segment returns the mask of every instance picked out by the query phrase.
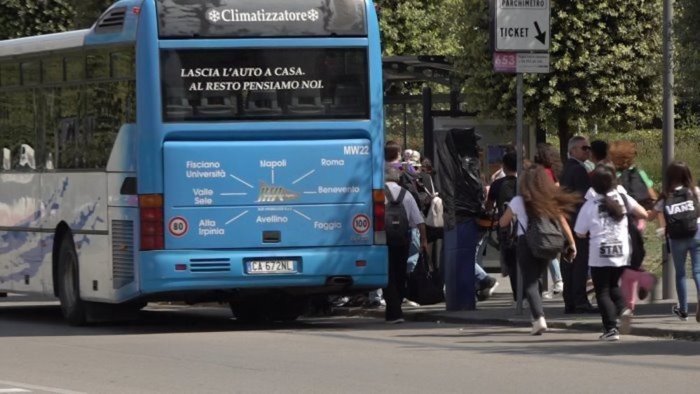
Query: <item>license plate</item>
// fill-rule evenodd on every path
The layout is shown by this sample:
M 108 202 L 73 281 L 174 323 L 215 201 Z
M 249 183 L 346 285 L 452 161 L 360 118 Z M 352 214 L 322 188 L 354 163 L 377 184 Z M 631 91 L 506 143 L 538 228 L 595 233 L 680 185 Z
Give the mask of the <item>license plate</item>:
M 296 263 L 294 260 L 258 260 L 256 261 L 250 261 L 246 262 L 246 269 L 248 274 L 280 274 L 297 273 Z

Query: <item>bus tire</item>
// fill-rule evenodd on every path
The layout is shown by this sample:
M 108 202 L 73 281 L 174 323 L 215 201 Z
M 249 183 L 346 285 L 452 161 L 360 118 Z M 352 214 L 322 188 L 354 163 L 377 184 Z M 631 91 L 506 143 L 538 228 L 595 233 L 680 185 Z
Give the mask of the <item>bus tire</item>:
M 262 323 L 266 321 L 267 319 L 266 313 L 264 313 L 264 307 L 261 303 L 250 300 L 245 300 L 243 301 L 233 301 L 229 303 L 232 312 L 237 321 L 242 323 L 249 324 Z
M 87 303 L 80 298 L 79 282 L 78 259 L 71 236 L 67 235 L 62 238 L 59 251 L 58 268 L 58 295 L 63 316 L 70 325 L 78 326 L 85 325 L 87 321 Z
M 287 296 L 285 297 L 274 298 L 269 301 L 277 301 L 275 302 L 270 302 L 267 309 L 267 316 L 269 320 L 284 322 L 294 321 L 308 309 L 308 298 Z

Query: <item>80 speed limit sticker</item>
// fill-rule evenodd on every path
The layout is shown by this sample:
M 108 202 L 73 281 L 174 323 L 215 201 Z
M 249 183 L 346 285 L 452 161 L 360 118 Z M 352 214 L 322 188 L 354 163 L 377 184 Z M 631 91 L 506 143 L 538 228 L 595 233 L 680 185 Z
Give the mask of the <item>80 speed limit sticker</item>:
M 358 214 L 353 217 L 352 223 L 352 227 L 354 231 L 358 234 L 364 234 L 368 232 L 370 228 L 370 220 L 368 216 L 363 214 Z
M 169 232 L 176 237 L 180 237 L 186 234 L 188 230 L 188 223 L 184 218 L 180 217 L 175 217 L 170 220 L 168 226 Z

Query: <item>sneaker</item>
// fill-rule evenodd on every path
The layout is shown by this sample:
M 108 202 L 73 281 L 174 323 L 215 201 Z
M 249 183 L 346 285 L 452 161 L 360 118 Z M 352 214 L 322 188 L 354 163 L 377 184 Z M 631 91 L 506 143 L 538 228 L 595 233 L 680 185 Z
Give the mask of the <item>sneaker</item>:
M 630 308 L 625 308 L 621 314 L 620 317 L 620 333 L 625 335 L 630 333 L 631 329 L 631 325 L 633 314 L 632 310 L 628 309 Z
M 532 322 L 532 326 L 531 335 L 542 335 L 547 329 L 547 325 L 544 317 L 542 316 Z
M 555 295 L 559 294 L 563 292 L 563 281 L 560 280 L 560 281 L 555 282 L 555 283 L 552 289 L 552 293 Z
M 338 297 L 333 303 L 333 306 L 337 307 L 341 307 L 345 306 L 349 303 L 350 299 L 349 297 L 345 296 L 340 296 L 342 297 Z
M 678 305 L 676 305 L 672 307 L 672 313 L 676 315 L 681 321 L 687 321 L 688 315 L 686 311 L 681 311 Z
M 619 331 L 615 328 L 609 330 L 600 336 L 599 339 L 603 341 L 617 341 L 620 339 L 619 335 Z
M 388 320 L 384 323 L 389 324 L 400 324 L 405 322 L 406 321 L 402 318 L 397 318 L 399 319 Z
M 553 297 L 552 292 L 543 292 L 541 296 L 543 300 L 551 300 Z
M 497 287 L 498 287 L 499 283 L 495 278 L 489 276 L 480 283 L 480 287 L 477 293 L 477 298 L 480 302 L 486 300 L 491 297 Z
M 420 304 L 417 303 L 408 299 L 404 298 L 403 303 L 404 304 L 408 306 L 415 307 L 420 307 Z

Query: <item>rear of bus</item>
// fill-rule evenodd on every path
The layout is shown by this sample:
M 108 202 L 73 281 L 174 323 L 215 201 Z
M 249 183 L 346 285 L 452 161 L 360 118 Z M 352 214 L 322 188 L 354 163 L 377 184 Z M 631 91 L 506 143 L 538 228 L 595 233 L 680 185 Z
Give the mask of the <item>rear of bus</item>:
M 377 22 L 372 3 L 359 0 L 248 1 L 244 0 L 204 1 L 146 0 L 141 7 L 137 42 L 138 164 L 137 171 L 140 217 L 138 261 L 141 293 L 153 297 L 215 294 L 233 300 L 324 294 L 368 290 L 384 286 L 387 279 L 387 255 L 383 231 L 383 149 L 381 63 Z

